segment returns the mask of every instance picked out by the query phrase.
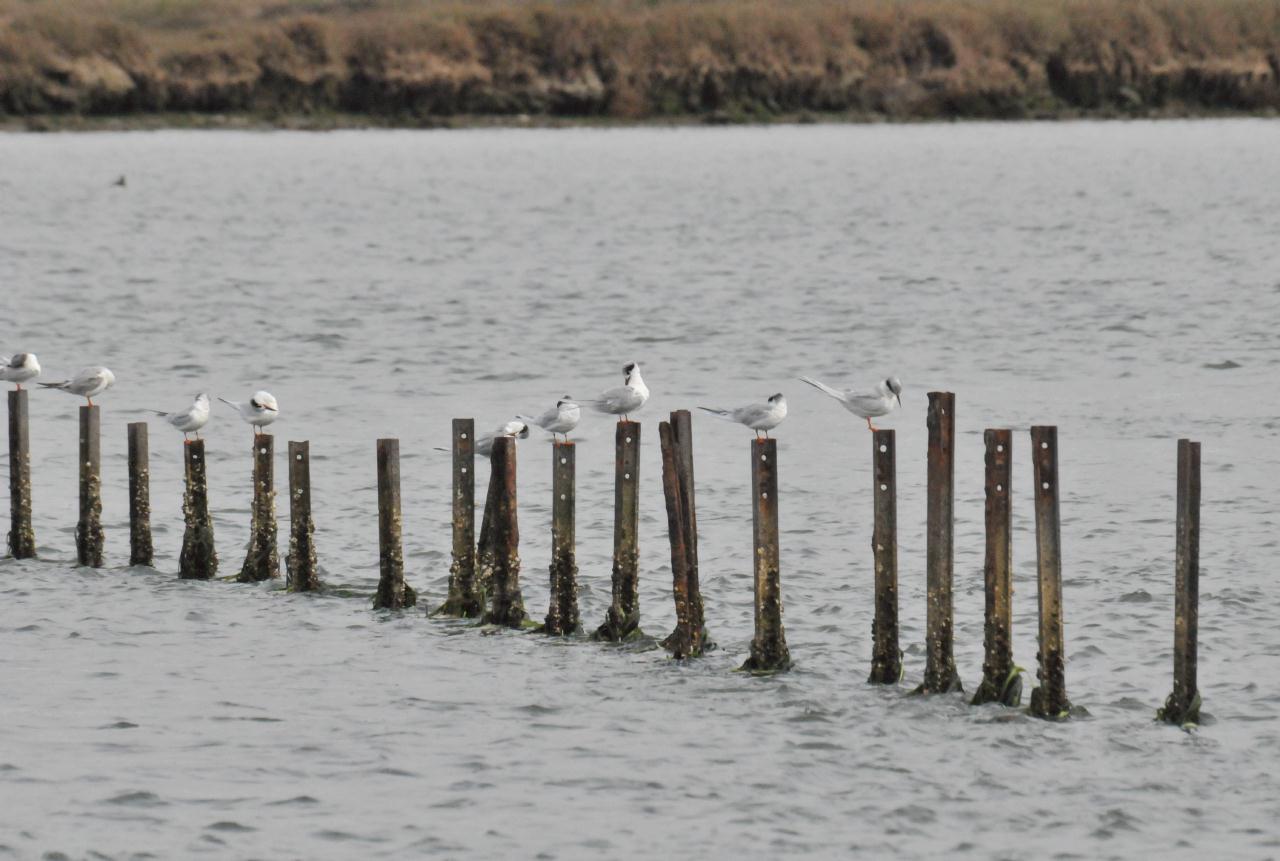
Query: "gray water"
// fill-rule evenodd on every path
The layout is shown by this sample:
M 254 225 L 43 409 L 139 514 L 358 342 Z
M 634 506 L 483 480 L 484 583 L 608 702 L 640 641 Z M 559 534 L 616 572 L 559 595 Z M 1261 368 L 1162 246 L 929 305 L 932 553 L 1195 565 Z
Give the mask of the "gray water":
M 0 855 L 71 857 L 729 857 L 988 858 L 1279 857 L 1280 631 L 1276 588 L 1280 283 L 1274 194 L 1280 183 L 1280 122 L 1202 122 L 532 131 L 277 133 L 180 132 L 0 137 L 0 346 L 37 352 L 51 380 L 91 363 L 111 366 L 119 384 L 101 398 L 108 568 L 74 567 L 76 400 L 54 391 L 30 395 L 37 562 L 0 561 Z M 752 635 L 748 431 L 704 417 L 695 419 L 701 564 L 709 630 L 722 649 L 683 665 L 654 649 L 612 647 L 370 610 L 377 574 L 374 438 L 401 438 L 407 576 L 430 607 L 446 595 L 449 526 L 448 421 L 474 415 L 480 427 L 619 383 L 624 361 L 639 360 L 654 395 L 642 413 L 642 626 L 659 637 L 674 626 L 656 425 L 669 410 L 788 395 L 792 415 L 779 430 L 783 592 L 794 672 L 766 679 L 737 674 Z M 1036 611 L 1027 426 L 1059 425 L 1068 695 L 1088 714 L 1058 725 L 959 696 L 909 697 L 923 670 L 926 391 L 957 392 L 955 653 L 967 692 L 980 682 L 982 651 L 982 428 L 1015 430 L 1015 657 L 1034 685 Z M 178 582 L 182 439 L 152 420 L 152 472 L 157 570 L 128 568 L 125 424 L 205 390 L 234 399 L 259 387 L 279 397 L 278 440 L 311 439 L 317 541 L 324 580 L 347 594 L 289 595 L 279 585 Z M 866 428 L 796 376 L 865 385 L 891 372 L 905 380 L 904 408 L 883 423 L 898 430 L 903 685 L 867 686 L 872 608 L 870 445 Z M 1200 675 L 1206 724 L 1192 734 L 1152 721 L 1171 685 L 1175 439 L 1204 441 Z M 608 604 L 612 513 L 612 421 L 593 415 L 578 430 L 578 557 L 584 623 L 598 625 Z M 222 573 L 236 572 L 247 542 L 251 432 L 218 403 L 206 435 Z M 520 517 L 525 601 L 536 619 L 548 606 L 550 455 L 545 436 L 520 444 Z

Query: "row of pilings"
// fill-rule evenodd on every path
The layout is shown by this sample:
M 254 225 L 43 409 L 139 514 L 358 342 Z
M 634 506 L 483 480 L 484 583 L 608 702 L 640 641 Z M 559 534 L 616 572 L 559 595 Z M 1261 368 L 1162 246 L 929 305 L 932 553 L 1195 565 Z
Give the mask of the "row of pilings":
M 475 436 L 473 419 L 454 419 L 452 427 L 452 557 L 447 598 L 432 615 L 478 619 L 487 624 L 567 636 L 583 633 L 577 598 L 575 443 L 566 440 L 553 443 L 550 605 L 541 625 L 529 621 L 520 587 L 516 440 L 495 438 L 480 530 L 475 529 Z M 955 399 L 950 392 L 930 392 L 928 416 L 926 560 L 926 667 L 917 694 L 959 692 L 962 686 L 953 655 L 953 534 Z M 985 430 L 985 654 L 983 676 L 971 702 L 1019 706 L 1023 684 L 1012 656 L 1012 432 L 1006 428 Z M 1031 427 L 1039 617 L 1038 686 L 1031 692 L 1030 714 L 1062 720 L 1072 713 L 1065 682 L 1057 433 L 1055 426 Z M 660 643 L 677 659 L 696 658 L 716 647 L 707 630 L 700 586 L 691 417 L 682 409 L 659 425 L 676 626 Z M 1178 441 L 1176 517 L 1174 687 L 1158 717 L 1181 726 L 1198 722 L 1200 702 L 1196 681 L 1198 616 L 1200 443 Z M 776 673 L 792 666 L 782 621 L 777 448 L 774 438 L 751 440 L 755 634 L 743 670 Z M 874 605 L 870 683 L 897 685 L 904 675 L 898 631 L 898 578 L 895 431 L 881 429 L 872 433 Z M 641 423 L 621 420 L 615 436 L 615 505 L 611 603 L 592 639 L 617 642 L 640 638 L 638 517 Z M 398 439 L 379 439 L 376 444 L 380 576 L 374 607 L 396 610 L 415 606 L 418 595 L 404 580 Z M 185 441 L 184 535 L 179 560 L 180 579 L 212 579 L 219 570 L 208 497 L 204 440 Z M 279 577 L 272 435 L 255 434 L 250 542 L 236 581 L 256 582 Z M 290 537 L 286 568 L 291 591 L 320 589 L 312 514 L 308 442 L 289 442 Z M 79 413 L 80 514 L 75 533 L 79 565 L 103 566 L 99 407 L 83 406 Z M 34 557 L 26 390 L 9 392 L 11 526 L 7 548 L 16 559 Z M 147 424 L 128 425 L 131 565 L 152 565 Z

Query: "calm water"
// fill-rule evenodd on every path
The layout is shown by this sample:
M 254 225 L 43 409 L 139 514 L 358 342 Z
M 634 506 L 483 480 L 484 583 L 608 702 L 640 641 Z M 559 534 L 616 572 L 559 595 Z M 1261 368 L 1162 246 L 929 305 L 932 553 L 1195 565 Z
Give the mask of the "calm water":
M 736 129 L 287 133 L 166 133 L 0 136 L 0 346 L 38 352 L 49 380 L 97 362 L 114 369 L 119 385 L 102 398 L 107 569 L 74 568 L 76 400 L 51 391 L 30 396 L 38 562 L 0 561 L 0 855 L 75 857 L 665 857 L 1280 858 L 1277 530 L 1280 255 L 1275 239 L 1280 122 L 1209 122 Z M 603 647 L 369 610 L 377 573 L 374 438 L 402 439 L 408 578 L 432 607 L 446 594 L 449 531 L 448 420 L 471 414 L 481 426 L 618 383 L 623 362 L 638 359 L 655 394 L 645 410 L 641 549 L 644 628 L 662 635 L 673 625 L 656 422 L 671 409 L 788 394 L 793 415 L 780 430 L 783 589 L 795 672 L 771 679 L 737 675 L 751 636 L 749 431 L 695 418 L 702 570 L 709 627 L 722 650 L 681 666 L 660 651 Z M 1068 694 L 1090 717 L 1054 725 L 955 696 L 908 697 L 923 671 L 925 391 L 957 392 L 956 656 L 968 692 L 980 681 L 982 643 L 982 427 L 1015 427 L 1015 658 L 1034 675 L 1036 622 L 1028 425 L 1060 426 Z M 128 568 L 125 424 L 205 390 L 234 398 L 264 386 L 280 398 L 277 439 L 311 439 L 317 540 L 325 579 L 357 595 L 293 596 L 270 586 L 179 582 L 181 439 L 152 423 L 157 570 Z M 866 384 L 892 371 L 905 381 L 904 409 L 885 422 L 898 430 L 904 685 L 867 687 L 871 629 L 870 444 L 866 430 L 796 376 Z M 1151 720 L 1170 688 L 1175 439 L 1204 440 L 1200 681 L 1209 725 L 1190 735 Z M 580 426 L 578 555 L 584 621 L 597 625 L 610 597 L 612 422 L 593 416 Z M 223 574 L 237 570 L 247 541 L 250 430 L 218 404 L 206 436 Z M 544 437 L 521 443 L 520 494 L 525 603 L 538 619 L 547 607 L 550 454 Z

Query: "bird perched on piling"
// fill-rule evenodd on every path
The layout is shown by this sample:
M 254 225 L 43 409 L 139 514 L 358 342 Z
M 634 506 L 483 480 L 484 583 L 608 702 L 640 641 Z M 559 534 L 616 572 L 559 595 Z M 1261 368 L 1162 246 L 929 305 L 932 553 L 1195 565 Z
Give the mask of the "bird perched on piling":
M 199 393 L 194 398 L 191 404 L 186 410 L 179 412 L 165 412 L 154 410 L 149 410 L 165 420 L 178 430 L 184 432 L 184 442 L 189 434 L 194 432 L 199 440 L 199 432 L 207 423 L 210 417 L 210 400 L 207 393 Z
M 490 458 L 495 439 L 502 437 L 510 437 L 518 439 L 527 439 L 530 433 L 530 429 L 526 423 L 519 421 L 509 421 L 490 432 L 481 434 L 476 438 L 474 452 L 482 456 Z
M 10 382 L 15 382 L 17 390 L 22 390 L 22 383 L 37 378 L 41 372 L 41 368 L 35 354 L 31 353 L 19 352 L 10 357 L 0 357 L 0 379 Z
M 219 400 L 237 410 L 243 419 L 253 427 L 255 436 L 259 434 L 262 428 L 272 423 L 278 418 L 279 412 L 277 401 L 273 395 L 265 391 L 257 391 L 248 402 L 235 402 L 219 397 Z
M 800 380 L 815 387 L 841 403 L 848 411 L 866 420 L 869 430 L 877 430 L 871 421 L 872 418 L 886 415 L 892 411 L 895 400 L 901 405 L 902 384 L 897 377 L 891 377 L 879 382 L 874 392 L 841 391 L 808 377 L 801 377 Z
M 638 411 L 649 398 L 650 393 L 642 378 L 638 363 L 630 362 L 624 366 L 624 382 L 622 386 L 606 390 L 594 399 L 581 400 L 581 403 L 592 407 L 601 413 L 621 415 L 625 421 L 630 421 L 629 414 Z
M 81 370 L 71 379 L 52 383 L 39 383 L 46 388 L 57 389 L 74 395 L 86 397 L 89 406 L 93 406 L 92 397 L 99 395 L 114 384 L 115 380 L 114 374 L 108 369 L 104 367 L 89 367 Z
M 555 406 L 536 417 L 520 415 L 515 417 L 537 426 L 553 435 L 559 434 L 564 435 L 566 443 L 568 432 L 574 429 L 580 421 L 582 408 L 567 395 L 557 402 Z
M 776 393 L 768 398 L 766 402 L 753 404 L 733 409 L 724 409 L 701 407 L 698 408 L 725 420 L 742 424 L 756 432 L 757 438 L 762 431 L 768 439 L 768 431 L 778 426 L 787 416 L 787 403 L 782 393 Z

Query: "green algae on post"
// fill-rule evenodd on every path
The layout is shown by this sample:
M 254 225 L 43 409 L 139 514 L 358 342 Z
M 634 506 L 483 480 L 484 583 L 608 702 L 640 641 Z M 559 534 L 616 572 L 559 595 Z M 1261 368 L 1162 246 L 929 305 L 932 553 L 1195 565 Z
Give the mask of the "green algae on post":
M 149 566 L 153 565 L 154 549 L 150 521 L 149 478 L 149 450 L 148 427 L 146 421 L 127 424 L 130 530 L 130 566 Z
M 492 473 L 491 477 L 492 517 L 490 546 L 493 558 L 491 604 L 483 619 L 484 623 L 519 629 L 527 622 L 519 580 L 520 560 L 518 553 L 519 537 L 517 510 L 517 482 L 516 439 L 503 435 L 495 439 L 490 458 Z
M 789 670 L 792 663 L 783 628 L 780 577 L 780 561 L 776 440 L 756 438 L 751 441 L 751 462 L 753 509 L 753 588 L 755 616 L 755 631 L 749 657 L 740 669 L 755 672 L 775 672 Z
M 1011 595 L 1012 589 L 1011 538 L 1011 492 L 1012 432 L 1007 429 L 987 429 L 984 433 L 985 448 L 985 509 L 986 551 L 984 569 L 985 607 L 985 656 L 983 668 L 983 679 L 972 700 L 973 705 L 996 702 L 1008 706 L 1020 705 L 1022 688 L 1020 672 L 1013 663 Z
M 617 422 L 615 433 L 615 482 L 612 577 L 612 600 L 604 622 L 593 634 L 594 639 L 618 642 L 642 636 L 639 605 L 638 503 L 641 423 L 622 419 Z
M 545 633 L 553 635 L 568 635 L 582 632 L 577 596 L 576 536 L 575 519 L 576 494 L 575 487 L 576 448 L 574 442 L 553 442 L 552 519 L 551 563 L 549 567 L 550 583 L 550 602 L 543 629 Z
M 277 543 L 278 530 L 275 506 L 274 475 L 274 439 L 271 434 L 254 434 L 253 457 L 253 496 L 249 544 L 244 562 L 236 580 L 242 583 L 258 582 L 279 577 L 279 563 Z
M 1057 448 L 1057 428 L 1053 426 L 1032 426 L 1031 431 L 1035 502 L 1039 619 L 1038 687 L 1032 690 L 1029 712 L 1034 716 L 1055 720 L 1068 718 L 1071 706 L 1065 688 L 1065 652 L 1063 628 L 1060 540 L 1059 482 Z
M 433 614 L 463 618 L 478 618 L 484 614 L 485 597 L 477 582 L 474 509 L 475 488 L 474 469 L 474 419 L 461 417 L 452 421 L 452 547 L 447 599 Z
M 374 602 L 374 608 L 398 610 L 414 606 L 416 602 L 416 592 L 404 582 L 402 538 L 399 439 L 377 439 L 376 443 L 377 471 L 380 580 Z
M 286 560 L 288 591 L 303 592 L 315 591 L 321 588 L 318 572 L 317 558 L 314 542 L 314 524 L 311 511 L 311 491 L 309 467 L 309 441 L 289 441 L 288 446 L 290 497 L 290 535 L 289 550 Z
M 929 392 L 928 416 L 926 561 L 927 569 L 926 664 L 923 681 L 915 693 L 935 693 L 958 692 L 963 690 L 955 664 L 953 652 L 953 533 L 955 402 L 954 394 L 949 392 Z
M 100 453 L 100 407 L 87 405 L 79 407 L 79 517 L 75 533 L 78 564 L 96 568 L 102 567 L 104 536 L 101 520 L 102 504 L 101 500 Z
M 902 653 L 899 643 L 898 569 L 896 515 L 896 432 L 891 429 L 879 429 L 873 432 L 873 503 L 874 515 L 873 540 L 875 608 L 872 629 L 873 640 L 872 667 L 868 682 L 876 684 L 897 684 L 902 678 Z
M 183 506 L 185 526 L 182 547 L 179 559 L 179 579 L 211 580 L 217 573 L 218 561 L 214 540 L 213 524 L 208 505 L 207 480 L 204 439 L 184 441 L 185 488 Z
M 8 394 L 8 409 L 11 521 L 7 542 L 9 553 L 16 559 L 35 558 L 36 552 L 32 515 L 27 390 L 10 390 Z
M 1200 463 L 1200 443 L 1181 438 L 1177 450 L 1177 493 L 1176 500 L 1174 658 L 1173 688 L 1164 705 L 1157 713 L 1158 719 L 1181 726 L 1199 724 L 1201 700 L 1197 687 L 1198 641 L 1198 606 L 1201 476 Z

